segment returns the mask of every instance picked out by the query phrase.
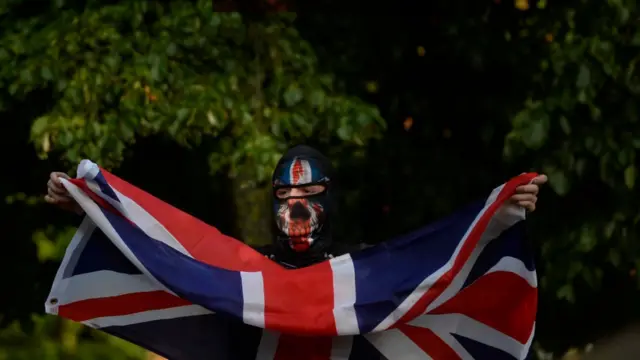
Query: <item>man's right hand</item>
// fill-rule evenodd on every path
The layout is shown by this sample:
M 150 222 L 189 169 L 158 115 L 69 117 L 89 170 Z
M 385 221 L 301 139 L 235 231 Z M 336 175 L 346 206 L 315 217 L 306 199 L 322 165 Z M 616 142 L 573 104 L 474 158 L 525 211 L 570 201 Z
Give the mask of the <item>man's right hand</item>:
M 61 178 L 66 179 L 71 179 L 67 174 L 60 172 L 51 172 L 49 180 L 47 184 L 47 195 L 45 195 L 45 200 L 46 202 L 57 206 L 62 209 L 74 212 L 81 215 L 83 211 L 77 202 L 71 197 L 66 189 L 62 184 L 60 180 Z

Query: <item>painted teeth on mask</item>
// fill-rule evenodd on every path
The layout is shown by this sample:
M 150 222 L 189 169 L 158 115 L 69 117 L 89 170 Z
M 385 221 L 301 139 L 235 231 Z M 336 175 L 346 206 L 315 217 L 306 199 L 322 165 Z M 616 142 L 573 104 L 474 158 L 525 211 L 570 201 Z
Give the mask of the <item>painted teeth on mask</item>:
M 299 227 L 290 228 L 289 231 L 289 236 L 303 236 L 307 235 L 311 232 L 311 228 L 308 226 L 301 226 Z

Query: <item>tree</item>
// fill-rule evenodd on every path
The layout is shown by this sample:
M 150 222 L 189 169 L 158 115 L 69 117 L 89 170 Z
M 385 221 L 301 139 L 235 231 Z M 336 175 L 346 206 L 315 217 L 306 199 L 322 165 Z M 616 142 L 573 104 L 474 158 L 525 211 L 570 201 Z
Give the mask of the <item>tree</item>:
M 205 173 L 220 179 L 221 174 L 231 179 L 232 205 L 235 210 L 237 236 L 250 243 L 263 242 L 269 238 L 269 197 L 264 185 L 280 154 L 288 145 L 312 137 L 319 143 L 333 143 L 333 152 L 346 151 L 356 152 L 368 141 L 380 135 L 384 123 L 375 107 L 339 91 L 331 73 L 320 71 L 312 48 L 292 27 L 292 14 L 276 14 L 265 17 L 249 17 L 234 13 L 214 13 L 211 1 L 161 3 L 148 1 L 66 3 L 60 0 L 40 9 L 21 1 L 11 1 L 0 6 L 4 30 L 0 38 L 0 88 L 6 89 L 0 100 L 0 108 L 12 112 L 21 101 L 46 100 L 34 104 L 31 116 L 22 120 L 30 122 L 30 138 L 42 160 L 53 156 L 71 167 L 83 158 L 89 158 L 109 169 L 117 169 L 135 143 L 149 137 L 169 139 L 163 147 L 178 144 L 188 150 L 186 156 L 206 160 L 198 166 L 208 168 Z M 49 227 L 35 232 L 33 236 L 42 262 L 56 261 L 62 254 L 71 228 Z M 38 203 L 34 198 L 19 193 L 6 198 L 11 203 Z M 9 311 L 1 320 L 6 323 L 26 313 Z M 201 169 L 190 169 L 181 176 L 203 175 Z M 163 162 L 185 162 L 170 155 Z

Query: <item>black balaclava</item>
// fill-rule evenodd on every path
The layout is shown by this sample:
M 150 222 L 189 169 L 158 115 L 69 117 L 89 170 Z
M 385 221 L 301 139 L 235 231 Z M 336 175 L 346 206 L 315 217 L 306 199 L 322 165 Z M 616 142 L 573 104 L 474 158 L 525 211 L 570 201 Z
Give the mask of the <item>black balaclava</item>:
M 318 151 L 308 146 L 298 145 L 288 150 L 279 161 L 274 171 L 272 181 L 273 185 L 274 223 L 274 229 L 276 236 L 276 250 L 279 257 L 295 266 L 304 266 L 323 259 L 331 244 L 330 224 L 329 220 L 333 205 L 331 200 L 332 190 L 331 184 L 333 173 L 330 161 Z M 291 197 L 282 200 L 276 196 L 276 191 L 282 187 L 308 186 L 309 185 L 323 185 L 326 189 L 320 193 L 309 196 Z

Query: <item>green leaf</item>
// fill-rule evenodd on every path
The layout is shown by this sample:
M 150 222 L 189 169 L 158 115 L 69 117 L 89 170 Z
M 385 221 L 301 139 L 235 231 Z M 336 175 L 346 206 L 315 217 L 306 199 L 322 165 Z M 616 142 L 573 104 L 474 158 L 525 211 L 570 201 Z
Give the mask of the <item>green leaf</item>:
M 176 55 L 177 51 L 177 47 L 175 43 L 171 42 L 167 47 L 166 51 L 167 55 L 172 56 Z
M 604 235 L 606 239 L 611 239 L 616 229 L 616 223 L 615 221 L 611 221 L 609 222 L 608 222 L 604 229 Z
M 591 78 L 591 74 L 589 69 L 586 65 L 582 64 L 581 63 L 579 70 L 577 78 L 576 85 L 578 89 L 583 89 L 590 85 Z
M 582 252 L 587 253 L 593 250 L 598 241 L 598 239 L 592 228 L 586 225 L 584 225 L 581 230 L 579 238 L 579 241 L 577 245 L 577 249 Z
M 636 31 L 634 34 L 630 43 L 633 46 L 640 46 L 640 31 Z
M 551 187 L 558 195 L 563 196 L 567 194 L 569 190 L 569 182 L 564 171 L 560 170 L 556 168 L 547 168 L 545 171 L 548 177 L 549 184 Z
M 53 79 L 53 75 L 50 68 L 46 66 L 43 66 L 41 69 L 41 76 L 45 81 L 49 81 Z
M 561 287 L 560 287 L 556 293 L 556 295 L 559 299 L 568 301 L 568 302 L 572 303 L 575 301 L 575 297 L 573 289 L 573 286 L 570 284 L 566 284 Z
M 342 140 L 347 140 L 351 138 L 351 133 L 352 135 L 351 129 L 347 126 L 342 126 L 337 129 L 337 133 L 338 137 Z
M 303 94 L 301 89 L 295 85 L 291 85 L 293 86 L 288 87 L 283 96 L 286 105 L 290 107 L 295 105 L 301 101 L 303 97 Z
M 312 106 L 315 107 L 319 107 L 323 105 L 325 100 L 325 95 L 323 91 L 319 90 L 311 91 L 311 95 L 309 100 Z
M 34 135 L 38 136 L 44 133 L 47 128 L 48 128 L 49 124 L 49 120 L 50 120 L 48 116 L 41 116 L 34 121 L 31 127 L 31 131 Z
M 539 115 L 535 118 L 531 117 L 529 125 L 526 131 L 522 134 L 524 142 L 526 146 L 532 149 L 538 149 L 542 147 L 546 142 L 549 129 L 549 124 L 550 122 L 549 115 L 545 112 L 541 110 L 534 112 L 535 115 Z
M 176 115 L 177 121 L 181 123 L 185 121 L 186 120 L 190 110 L 186 108 L 180 108 L 176 113 Z
M 636 171 L 636 169 L 634 165 L 630 165 L 625 169 L 624 173 L 624 177 L 625 185 L 626 185 L 628 189 L 633 189 L 635 185 Z
M 571 133 L 571 127 L 568 120 L 565 116 L 561 116 L 559 121 L 562 129 L 565 134 L 570 135 Z
M 621 262 L 621 258 L 620 254 L 617 249 L 613 248 L 609 250 L 608 257 L 608 261 L 615 267 L 619 267 Z

